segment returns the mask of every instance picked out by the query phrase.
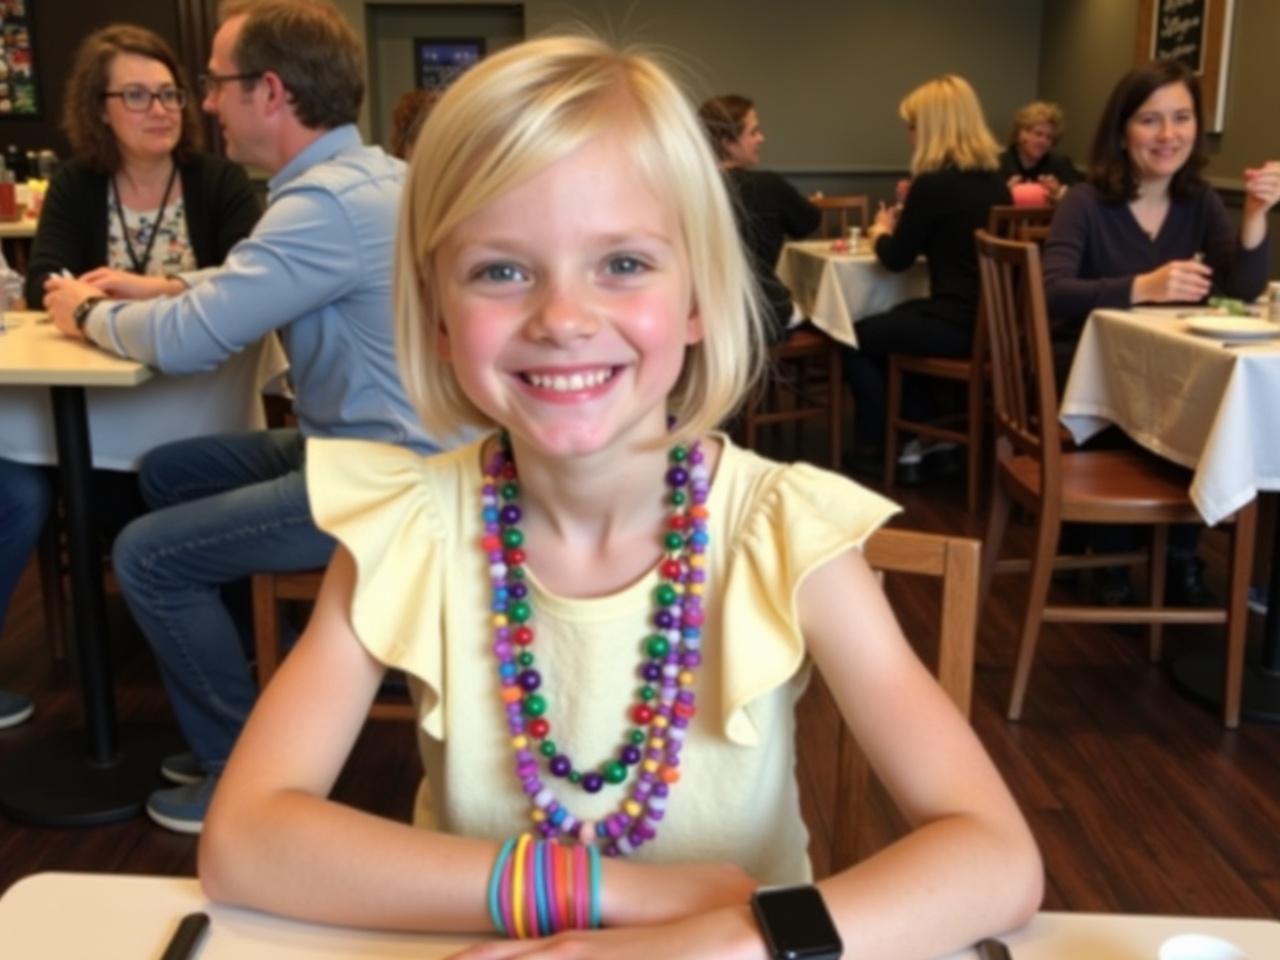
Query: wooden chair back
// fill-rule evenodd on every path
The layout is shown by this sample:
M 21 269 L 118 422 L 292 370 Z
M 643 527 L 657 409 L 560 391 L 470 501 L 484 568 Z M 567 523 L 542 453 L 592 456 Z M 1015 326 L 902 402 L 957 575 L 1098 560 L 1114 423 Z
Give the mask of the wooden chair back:
M 1046 488 L 1050 486 L 1049 476 L 1055 476 L 1061 453 L 1057 424 L 1057 407 L 1051 349 L 1039 250 L 1035 243 L 1000 239 L 985 231 L 977 231 L 976 240 L 981 286 L 980 305 L 991 354 L 992 400 L 998 460 L 1015 453 L 1039 458 L 1046 473 Z M 1046 429 L 1050 442 L 1043 442 Z
M 844 195 L 815 198 L 811 202 L 823 212 L 819 234 L 825 237 L 845 237 L 851 224 L 866 230 L 869 222 L 869 198 L 865 195 Z M 856 222 L 851 222 L 851 216 L 856 217 Z
M 941 686 L 966 718 L 970 713 L 977 620 L 980 542 L 968 538 L 893 529 L 880 529 L 868 540 L 863 553 L 871 567 L 883 574 L 920 575 L 938 579 L 942 592 L 935 673 Z M 839 728 L 834 812 L 832 817 L 831 868 L 833 872 L 859 860 L 858 825 L 867 800 L 870 770 L 853 737 L 836 711 Z
M 1051 222 L 1055 208 L 1049 205 L 1036 206 L 997 205 L 989 209 L 987 231 L 998 238 L 1007 239 L 1019 239 L 1019 230 L 1030 227 L 1048 227 Z

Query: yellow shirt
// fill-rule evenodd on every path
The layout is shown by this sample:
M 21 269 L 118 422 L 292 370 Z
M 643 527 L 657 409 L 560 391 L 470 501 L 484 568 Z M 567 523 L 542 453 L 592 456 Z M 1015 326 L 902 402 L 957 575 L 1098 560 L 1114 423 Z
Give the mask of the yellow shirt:
M 809 667 L 796 613 L 796 591 L 809 570 L 862 541 L 898 509 L 889 501 L 840 476 L 806 465 L 778 465 L 719 438 L 724 445 L 708 499 L 710 537 L 702 664 L 696 679 L 697 713 L 688 729 L 680 770 L 655 840 L 639 848 L 639 859 L 736 862 L 765 884 L 805 882 L 812 877 L 795 776 L 795 703 L 808 681 Z M 481 541 L 481 455 L 479 442 L 427 458 L 401 447 L 357 440 L 313 439 L 308 443 L 307 485 L 316 522 L 352 552 L 358 571 L 351 619 L 359 640 L 377 660 L 408 673 L 420 716 L 418 736 L 426 774 L 415 807 L 415 824 L 459 834 L 502 840 L 529 828 L 528 803 L 515 776 L 490 627 L 490 580 Z M 614 756 L 631 726 L 625 713 L 634 702 L 657 570 L 610 596 L 582 599 L 550 595 L 533 576 L 538 559 L 530 557 L 530 597 L 536 634 L 533 650 L 549 703 L 550 738 L 585 771 Z M 544 769 L 540 776 L 575 817 L 598 819 L 616 810 L 630 783 L 591 795 Z

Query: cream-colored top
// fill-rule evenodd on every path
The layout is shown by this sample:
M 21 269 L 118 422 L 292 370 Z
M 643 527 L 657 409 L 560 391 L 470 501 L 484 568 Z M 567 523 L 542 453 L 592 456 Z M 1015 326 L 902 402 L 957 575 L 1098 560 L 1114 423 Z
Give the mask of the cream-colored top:
M 794 707 L 810 676 L 794 600 L 806 573 L 845 549 L 858 546 L 897 509 L 893 503 L 837 475 L 805 465 L 780 465 L 735 447 L 722 437 L 723 448 L 708 500 L 710 536 L 703 661 L 696 680 L 697 708 L 681 757 L 681 781 L 674 786 L 656 841 L 641 847 L 640 858 L 689 861 L 735 861 L 764 883 L 804 882 L 811 874 L 795 776 Z M 313 439 L 308 443 L 308 487 L 315 520 L 354 555 L 358 571 L 351 621 L 360 640 L 377 660 L 408 673 L 420 713 L 419 740 L 426 774 L 414 822 L 458 834 L 502 839 L 528 826 L 528 806 L 514 772 L 490 630 L 490 581 L 481 541 L 481 451 L 478 443 L 427 458 L 401 447 L 365 441 Z M 529 558 L 536 663 L 549 701 L 550 735 L 581 769 L 593 768 L 616 752 L 629 725 L 625 713 L 633 701 L 657 571 L 610 596 L 581 599 L 550 595 L 536 580 L 537 557 Z M 544 772 L 542 778 L 576 817 L 598 818 L 616 809 L 624 788 L 610 786 L 593 796 Z

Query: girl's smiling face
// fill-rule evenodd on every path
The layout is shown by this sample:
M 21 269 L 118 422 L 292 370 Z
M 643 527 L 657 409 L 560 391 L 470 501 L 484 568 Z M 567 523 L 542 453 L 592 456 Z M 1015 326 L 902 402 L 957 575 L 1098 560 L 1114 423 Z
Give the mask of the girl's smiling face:
M 626 142 L 614 137 L 595 138 L 500 196 L 461 222 L 437 251 L 436 271 L 442 327 L 441 348 L 471 402 L 512 434 L 515 443 L 552 457 L 585 456 L 633 441 L 653 440 L 665 434 L 665 402 L 682 370 L 687 346 L 702 336 L 680 222 L 670 202 L 658 196 L 628 156 Z
M 1137 109 L 1126 123 L 1125 132 L 1126 151 L 1136 179 L 1140 181 L 1167 179 L 1179 171 L 1188 160 L 1195 145 L 1197 133 L 1195 107 L 1191 92 L 1184 83 L 1176 82 L 1159 87 Z

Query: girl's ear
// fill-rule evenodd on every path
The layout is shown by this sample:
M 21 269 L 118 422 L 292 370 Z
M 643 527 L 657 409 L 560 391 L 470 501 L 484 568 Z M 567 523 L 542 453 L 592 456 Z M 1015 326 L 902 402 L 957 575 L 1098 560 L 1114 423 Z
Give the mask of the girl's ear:
M 450 343 L 447 330 L 443 321 L 436 320 L 437 328 L 435 343 L 435 351 L 438 358 L 447 364 L 451 359 L 450 350 Z
M 691 345 L 699 342 L 703 340 L 705 334 L 699 309 L 696 300 L 691 306 L 690 312 L 687 319 L 687 323 L 685 339 L 686 345 Z

